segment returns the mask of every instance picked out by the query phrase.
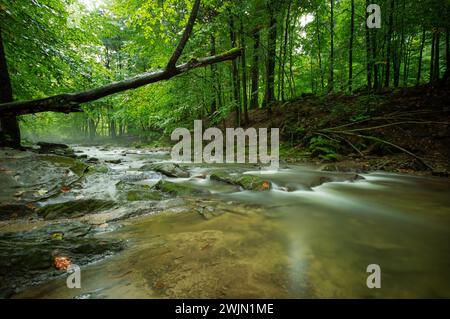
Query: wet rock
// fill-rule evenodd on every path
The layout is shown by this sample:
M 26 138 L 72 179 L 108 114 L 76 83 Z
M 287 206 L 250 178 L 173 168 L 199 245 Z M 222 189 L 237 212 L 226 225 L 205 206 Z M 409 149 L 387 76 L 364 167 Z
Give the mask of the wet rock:
M 48 205 L 38 209 L 38 215 L 48 220 L 60 218 L 73 218 L 82 216 L 88 214 L 97 212 L 114 207 L 116 203 L 112 201 L 93 199 L 88 199 L 84 200 L 78 200 L 55 204 Z
M 55 256 L 65 256 L 79 266 L 98 260 L 108 255 L 121 250 L 124 248 L 124 242 L 117 240 L 107 240 L 95 238 L 90 234 L 91 226 L 82 223 L 74 222 L 69 224 L 49 225 L 36 230 L 25 232 L 0 234 L 0 275 L 2 279 L 0 282 L 0 294 L 5 297 L 14 292 L 14 290 L 18 291 L 29 285 L 38 283 L 64 273 L 53 268 L 53 260 Z M 58 233 L 64 234 L 60 239 L 52 235 Z
M 36 144 L 41 148 L 38 151 L 43 154 L 53 154 L 57 155 L 70 157 L 74 158 L 76 157 L 75 153 L 68 145 L 55 143 L 40 142 Z
M 138 170 L 143 171 L 153 171 L 161 173 L 165 175 L 165 176 L 179 178 L 186 178 L 190 176 L 188 172 L 181 168 L 178 164 L 170 163 L 151 163 L 145 165 Z
M 190 185 L 187 185 L 169 182 L 164 180 L 160 180 L 154 187 L 154 189 L 173 196 L 182 196 L 191 195 L 204 194 L 208 193 L 207 191 L 198 189 Z
M 4 204 L 23 204 L 47 198 L 60 192 L 62 186 L 68 186 L 77 181 L 89 167 L 84 163 L 69 157 L 65 157 L 51 154 L 44 155 L 28 152 L 12 152 L 0 153 L 0 185 L 0 202 Z M 16 195 L 20 192 L 20 196 Z
M 246 190 L 251 190 L 260 191 L 267 190 L 271 188 L 271 184 L 267 181 L 258 176 L 248 175 L 239 175 L 229 174 L 225 172 L 216 172 L 210 175 L 210 179 L 241 187 Z
M 99 159 L 97 158 L 91 157 L 93 158 L 89 158 L 87 161 L 87 163 L 94 163 L 94 164 L 99 162 Z
M 124 181 L 120 181 L 115 185 L 117 190 L 121 191 L 122 195 L 120 197 L 129 201 L 152 201 L 159 200 L 163 199 L 163 195 L 159 192 L 155 190 L 149 185 L 143 185 L 128 183 Z
M 341 175 L 336 175 L 318 176 L 309 182 L 309 187 L 316 187 L 326 183 L 335 182 L 352 182 L 360 180 L 364 180 L 365 178 L 360 175 L 356 174 L 339 174 Z
M 435 169 L 432 171 L 432 175 L 434 176 L 445 177 L 449 177 L 449 172 L 447 170 L 443 169 Z
M 104 162 L 108 163 L 113 164 L 118 164 L 122 163 L 122 160 L 118 159 L 114 160 L 107 160 Z
M 33 209 L 28 206 L 24 204 L 8 204 L 4 205 L 0 205 L 0 220 L 6 220 L 20 218 L 28 217 L 34 214 L 35 213 L 34 209 Z
M 45 150 L 62 149 L 68 149 L 69 147 L 68 145 L 56 143 L 40 142 L 38 142 L 37 145 L 40 146 L 41 150 Z

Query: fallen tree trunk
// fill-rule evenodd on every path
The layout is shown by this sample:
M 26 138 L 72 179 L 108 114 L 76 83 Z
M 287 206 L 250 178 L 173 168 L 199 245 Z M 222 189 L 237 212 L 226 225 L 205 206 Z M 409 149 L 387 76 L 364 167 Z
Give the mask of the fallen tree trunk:
M 221 62 L 235 59 L 241 55 L 241 49 L 236 48 L 222 54 L 198 59 L 193 59 L 187 63 L 179 65 L 174 68 L 161 70 L 142 74 L 132 78 L 110 84 L 97 88 L 81 92 L 62 94 L 42 99 L 12 102 L 8 103 L 0 104 L 0 117 L 9 116 L 14 116 L 44 112 L 52 111 L 65 113 L 76 112 L 82 112 L 80 105 L 81 104 L 97 100 L 110 95 L 141 87 L 151 83 L 170 79 L 176 76 L 196 68 L 202 67 Z

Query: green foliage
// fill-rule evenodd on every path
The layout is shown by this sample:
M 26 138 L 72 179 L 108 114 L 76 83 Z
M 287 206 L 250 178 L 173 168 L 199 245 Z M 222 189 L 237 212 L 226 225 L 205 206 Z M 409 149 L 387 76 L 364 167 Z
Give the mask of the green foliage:
M 333 161 L 337 160 L 337 151 L 339 146 L 336 142 L 321 135 L 317 135 L 312 137 L 309 142 L 309 148 L 311 155 L 319 158 L 325 161 Z

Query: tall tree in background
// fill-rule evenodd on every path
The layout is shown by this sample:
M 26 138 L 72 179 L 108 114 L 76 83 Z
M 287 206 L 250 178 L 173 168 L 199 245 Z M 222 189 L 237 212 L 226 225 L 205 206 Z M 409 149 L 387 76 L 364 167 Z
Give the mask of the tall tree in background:
M 334 90 L 334 0 L 330 0 L 330 51 L 329 72 L 329 76 L 328 91 L 331 92 Z
M 354 32 L 354 23 L 355 9 L 355 5 L 354 0 L 351 0 L 351 9 L 350 30 L 350 34 L 349 55 L 349 77 L 348 81 L 349 91 L 351 94 L 353 90 L 352 84 L 353 86 L 353 52 Z
M 391 56 L 392 54 L 391 49 L 392 45 L 393 25 L 393 20 L 395 5 L 395 0 L 390 0 L 390 5 L 389 18 L 388 29 L 386 37 L 387 48 L 386 53 L 386 58 L 385 79 L 385 87 L 389 87 L 390 83 L 390 76 Z
M 251 77 L 251 97 L 250 108 L 258 108 L 259 106 L 259 51 L 261 38 L 260 33 L 260 29 L 259 25 L 252 30 L 253 48 L 252 56 Z
M 276 56 L 277 34 L 277 20 L 275 14 L 275 10 L 276 8 L 274 0 L 268 1 L 268 6 L 267 10 L 269 15 L 268 27 L 267 46 L 267 52 L 266 75 L 266 87 L 264 101 L 264 106 L 268 108 L 270 114 L 272 105 L 275 100 L 275 76 Z

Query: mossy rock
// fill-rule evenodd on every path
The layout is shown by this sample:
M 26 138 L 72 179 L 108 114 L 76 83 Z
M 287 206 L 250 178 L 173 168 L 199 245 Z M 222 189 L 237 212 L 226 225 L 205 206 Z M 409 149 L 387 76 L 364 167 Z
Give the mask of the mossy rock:
M 164 196 L 160 193 L 155 191 L 147 191 L 133 190 L 127 192 L 127 200 L 130 201 L 153 201 L 162 200 Z
M 60 218 L 73 218 L 82 216 L 91 213 L 96 212 L 110 208 L 114 207 L 117 204 L 113 201 L 109 201 L 94 199 L 88 199 L 84 200 L 79 200 L 62 203 L 48 205 L 38 209 L 38 215 L 48 220 Z
M 246 190 L 250 190 L 261 191 L 270 189 L 271 187 L 270 183 L 260 177 L 251 175 L 231 175 L 225 172 L 218 171 L 210 175 L 210 179 L 233 185 L 239 186 Z
M 190 176 L 191 175 L 177 164 L 171 163 L 151 163 L 145 165 L 138 170 L 143 171 L 153 171 L 158 172 L 164 175 L 169 177 L 180 178 L 186 178 Z
M 69 157 L 54 155 L 41 155 L 40 154 L 39 159 L 53 163 L 61 166 L 65 166 L 67 167 L 74 173 L 78 176 L 82 176 L 86 171 L 89 167 L 88 165 L 80 161 L 73 158 Z
M 129 183 L 125 181 L 121 181 L 116 184 L 116 190 L 122 191 L 121 198 L 130 201 L 154 201 L 163 199 L 163 195 L 159 192 L 149 185 L 141 185 L 137 184 Z
M 154 187 L 156 190 L 169 194 L 173 196 L 181 196 L 192 195 L 205 194 L 206 192 L 207 191 L 197 189 L 192 186 L 175 183 L 169 182 L 164 180 L 160 180 Z

